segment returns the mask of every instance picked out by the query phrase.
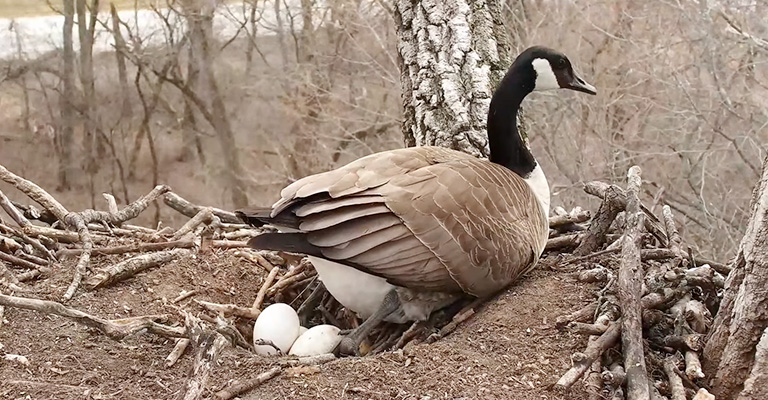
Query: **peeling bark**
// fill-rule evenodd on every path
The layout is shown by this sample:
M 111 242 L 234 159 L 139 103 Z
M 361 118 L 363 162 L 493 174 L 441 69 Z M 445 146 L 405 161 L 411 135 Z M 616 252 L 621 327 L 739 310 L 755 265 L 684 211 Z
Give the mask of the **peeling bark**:
M 404 111 L 404 133 L 406 146 L 423 145 L 435 145 L 449 147 L 478 156 L 488 156 L 488 143 L 486 131 L 486 117 L 495 85 L 502 79 L 510 63 L 510 46 L 507 33 L 502 21 L 501 2 L 497 0 L 470 1 L 466 0 L 396 0 L 394 16 L 397 26 L 399 55 Z
M 717 398 L 750 398 L 744 387 L 746 381 L 756 362 L 756 348 L 762 334 L 768 326 L 768 279 L 768 157 L 763 164 L 762 177 L 753 193 L 752 214 L 734 262 L 732 271 L 725 283 L 726 291 L 714 323 L 712 333 L 704 351 L 704 367 L 706 375 L 713 378 L 711 385 Z
M 744 388 L 737 400 L 764 399 L 768 398 L 768 327 L 763 333 L 762 337 L 756 348 L 755 360 L 750 377 L 745 381 Z

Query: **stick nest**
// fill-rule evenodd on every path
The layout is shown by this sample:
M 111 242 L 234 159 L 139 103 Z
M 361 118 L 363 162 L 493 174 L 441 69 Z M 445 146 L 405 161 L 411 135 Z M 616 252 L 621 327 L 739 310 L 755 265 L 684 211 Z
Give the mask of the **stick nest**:
M 71 213 L 42 188 L 0 166 L 0 179 L 14 186 L 38 204 L 33 206 L 12 202 L 0 191 L 0 204 L 16 225 L 0 220 L 0 325 L 5 307 L 16 307 L 71 318 L 117 341 L 142 331 L 174 339 L 176 344 L 165 363 L 171 367 L 190 345 L 197 349 L 193 372 L 185 386 L 184 398 L 200 398 L 220 351 L 228 345 L 252 350 L 252 325 L 264 307 L 280 301 L 298 308 L 321 284 L 312 265 L 301 255 L 278 252 L 253 251 L 245 242 L 262 231 L 241 224 L 232 212 L 193 204 L 161 185 L 120 210 L 111 195 L 104 194 L 109 211 L 85 210 Z M 593 216 L 586 210 L 556 208 L 550 218 L 550 236 L 540 268 L 551 268 L 596 288 L 594 301 L 582 309 L 556 319 L 555 327 L 587 336 L 587 348 L 572 355 L 572 365 L 553 386 L 564 393 L 581 379 L 592 399 L 647 398 L 658 395 L 683 400 L 706 392 L 699 357 L 729 270 L 728 266 L 698 257 L 681 240 L 669 205 L 646 207 L 639 200 L 641 170 L 634 166 L 629 172 L 626 188 L 597 181 L 584 184 L 584 191 L 603 200 Z M 171 304 L 185 303 L 192 307 L 176 307 L 178 316 L 152 315 L 111 321 L 64 305 L 80 291 L 96 291 L 184 257 L 222 251 L 231 252 L 265 277 L 255 299 L 237 299 L 232 305 L 198 299 L 195 291 L 181 293 Z M 360 349 L 364 356 L 440 340 L 478 312 L 489 299 L 461 302 L 434 314 L 430 320 L 409 325 L 381 324 Z M 326 292 L 321 292 L 319 304 L 311 314 L 309 326 L 324 323 L 350 330 L 362 322 Z M 181 227 L 156 229 L 128 224 L 158 200 L 190 219 Z M 72 274 L 72 281 L 60 302 L 33 298 L 30 282 L 48 279 L 53 271 Z M 234 382 L 214 395 L 218 398 L 233 398 L 280 374 L 282 367 L 275 367 L 247 382 Z M 334 359 L 333 354 L 311 359 L 284 358 L 284 366 L 320 364 Z M 91 270 L 92 257 L 122 257 L 109 267 Z M 65 257 L 76 257 L 75 270 L 67 271 L 60 266 Z

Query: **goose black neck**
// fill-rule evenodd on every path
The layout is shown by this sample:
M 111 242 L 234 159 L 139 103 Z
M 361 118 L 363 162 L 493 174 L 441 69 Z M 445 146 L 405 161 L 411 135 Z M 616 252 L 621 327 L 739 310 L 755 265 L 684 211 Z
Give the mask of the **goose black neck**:
M 513 171 L 522 177 L 528 177 L 537 165 L 535 159 L 523 141 L 518 131 L 517 124 L 517 117 L 522 101 L 533 89 L 533 82 L 535 82 L 535 73 L 531 67 L 529 71 L 525 70 L 519 71 L 511 70 L 503 79 L 493 96 L 490 106 L 487 123 L 487 129 L 490 151 L 490 161 L 501 165 Z

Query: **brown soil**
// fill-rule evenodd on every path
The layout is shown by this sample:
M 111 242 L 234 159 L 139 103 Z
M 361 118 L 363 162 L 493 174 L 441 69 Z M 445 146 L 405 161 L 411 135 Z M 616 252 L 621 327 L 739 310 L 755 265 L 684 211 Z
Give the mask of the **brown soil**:
M 522 399 L 557 399 L 562 397 L 549 388 L 570 365 L 570 355 L 586 346 L 585 338 L 553 329 L 555 317 L 577 310 L 592 299 L 593 287 L 574 282 L 548 267 L 546 260 L 540 268 L 486 306 L 449 336 L 431 345 L 422 344 L 369 357 L 342 359 L 317 367 L 287 369 L 279 376 L 242 397 L 246 399 Z M 116 342 L 95 331 L 64 318 L 16 309 L 6 309 L 4 322 L 0 328 L 0 353 L 22 355 L 28 358 L 29 366 L 0 359 L 0 399 L 162 399 L 177 398 L 190 371 L 192 360 L 190 348 L 171 369 L 164 366 L 165 358 L 173 347 L 173 341 L 147 334 Z M 151 314 L 168 314 L 173 321 L 182 322 L 174 307 L 198 311 L 193 299 L 248 305 L 261 287 L 262 271 L 225 253 L 185 259 L 149 271 L 122 283 L 92 292 L 79 292 L 68 306 L 110 319 Z M 208 384 L 208 391 L 222 389 L 229 380 L 252 378 L 275 364 L 276 359 L 257 356 L 240 349 L 226 348 Z M 58 301 L 66 289 L 74 261 L 68 260 L 65 268 L 52 272 L 52 277 L 29 286 L 36 292 L 25 295 Z M 198 290 L 199 294 L 176 305 L 170 303 L 183 290 Z M 120 258 L 97 257 L 93 266 L 112 264 Z M 567 398 L 583 398 L 581 384 L 577 385 Z

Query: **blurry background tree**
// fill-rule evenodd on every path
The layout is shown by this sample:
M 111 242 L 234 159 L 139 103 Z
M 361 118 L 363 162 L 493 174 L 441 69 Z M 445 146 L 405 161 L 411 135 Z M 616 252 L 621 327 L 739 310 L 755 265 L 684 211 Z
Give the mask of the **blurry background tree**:
M 458 1 L 356 0 L 255 0 L 222 2 L 213 0 L 64 0 L 58 2 L 0 0 L 0 48 L 0 127 L 0 159 L 4 165 L 51 189 L 72 208 L 98 207 L 99 192 L 113 192 L 123 204 L 156 183 L 166 183 L 194 202 L 232 208 L 247 202 L 270 205 L 283 185 L 301 176 L 334 167 L 371 152 L 403 146 L 403 125 L 407 144 L 449 144 L 477 154 L 485 148 L 484 115 L 491 89 L 507 68 L 512 55 L 535 43 L 564 50 L 600 93 L 589 100 L 574 94 L 535 94 L 525 102 L 530 143 L 553 188 L 553 205 L 592 207 L 594 201 L 582 195 L 581 182 L 594 179 L 621 181 L 630 164 L 643 165 L 647 204 L 671 203 L 689 241 L 697 243 L 701 252 L 722 259 L 735 255 L 749 217 L 749 203 L 768 141 L 768 51 L 767 0 L 702 2 L 630 1 Z M 445 129 L 423 129 L 417 122 L 435 117 Z M 414 20 L 428 29 L 413 29 Z M 463 94 L 453 98 L 451 87 Z

